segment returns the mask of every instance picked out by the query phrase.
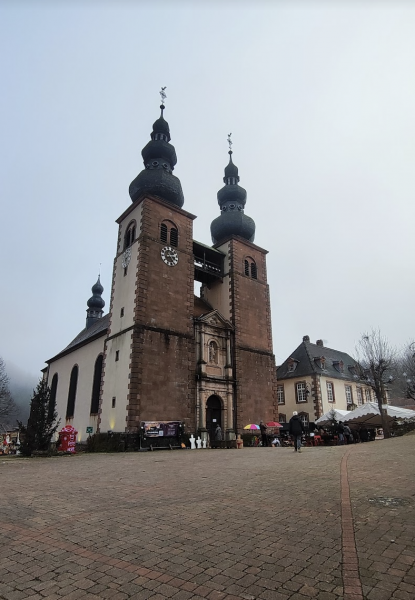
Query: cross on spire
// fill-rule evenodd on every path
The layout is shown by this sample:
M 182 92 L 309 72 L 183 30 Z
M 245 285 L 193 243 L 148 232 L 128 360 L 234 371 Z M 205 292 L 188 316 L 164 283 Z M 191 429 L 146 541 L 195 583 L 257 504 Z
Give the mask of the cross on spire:
M 229 133 L 228 135 L 227 142 L 228 140 L 229 150 L 229 154 L 232 154 L 232 147 L 233 141 L 232 143 L 231 137 L 232 133 Z

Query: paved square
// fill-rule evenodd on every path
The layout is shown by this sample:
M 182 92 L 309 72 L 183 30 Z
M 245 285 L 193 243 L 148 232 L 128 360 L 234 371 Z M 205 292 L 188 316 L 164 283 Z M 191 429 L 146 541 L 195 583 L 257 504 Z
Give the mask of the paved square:
M 305 448 L 300 455 L 286 448 L 261 448 L 237 450 L 208 450 L 114 454 L 86 454 L 69 457 L 24 459 L 12 457 L 0 459 L 0 511 L 2 542 L 0 553 L 0 598 L 5 600 L 78 599 L 138 599 L 283 600 L 287 599 L 352 600 L 413 600 L 415 596 L 415 434 L 401 438 L 347 447 Z

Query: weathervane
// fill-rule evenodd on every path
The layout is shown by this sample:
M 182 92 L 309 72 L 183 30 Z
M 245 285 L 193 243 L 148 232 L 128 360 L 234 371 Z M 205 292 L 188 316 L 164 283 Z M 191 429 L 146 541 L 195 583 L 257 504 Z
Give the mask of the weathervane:
M 162 87 L 160 93 L 162 105 L 164 105 L 164 102 L 167 96 L 165 92 L 166 86 L 164 87 Z
M 229 152 L 231 155 L 232 151 L 232 147 L 233 141 L 232 143 L 231 137 L 232 133 L 229 133 L 228 136 L 227 140 L 229 145 Z

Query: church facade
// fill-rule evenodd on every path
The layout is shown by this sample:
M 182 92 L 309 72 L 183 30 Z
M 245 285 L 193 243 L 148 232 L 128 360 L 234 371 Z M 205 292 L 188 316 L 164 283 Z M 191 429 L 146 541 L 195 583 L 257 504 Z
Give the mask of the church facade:
M 84 440 L 90 432 L 136 432 L 143 421 L 183 421 L 188 432 L 211 434 L 218 423 L 228 439 L 232 439 L 250 422 L 277 420 L 278 414 L 275 361 L 272 346 L 270 303 L 266 269 L 266 251 L 254 244 L 255 222 L 245 214 L 246 192 L 239 184 L 238 170 L 232 160 L 232 151 L 225 171 L 224 186 L 218 193 L 219 215 L 211 224 L 212 247 L 193 240 L 193 215 L 183 209 L 184 199 L 180 181 L 172 172 L 177 161 L 162 103 L 160 118 L 154 123 L 150 142 L 142 149 L 144 168 L 129 186 L 131 203 L 117 220 L 118 228 L 117 252 L 114 260 L 109 314 L 103 316 L 103 288 L 99 279 L 92 289 L 92 296 L 88 301 L 86 326 L 64 350 L 48 361 L 44 373 L 56 402 L 62 426 L 68 423 L 78 429 L 78 441 Z M 201 283 L 200 298 L 194 295 L 194 281 Z

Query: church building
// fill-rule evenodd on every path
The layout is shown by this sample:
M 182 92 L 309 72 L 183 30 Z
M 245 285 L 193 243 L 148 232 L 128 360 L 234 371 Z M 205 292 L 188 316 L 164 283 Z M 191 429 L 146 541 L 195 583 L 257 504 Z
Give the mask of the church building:
M 78 441 L 85 440 L 89 432 L 137 432 L 142 421 L 182 421 L 189 433 L 212 433 L 218 422 L 226 439 L 234 439 L 247 423 L 277 420 L 278 412 L 275 360 L 272 347 L 270 301 L 266 269 L 266 251 L 254 244 L 255 222 L 244 213 L 247 193 L 239 184 L 238 169 L 233 162 L 231 149 L 224 175 L 224 185 L 217 194 L 220 214 L 211 224 L 212 247 L 193 240 L 193 221 L 196 217 L 185 210 L 182 188 L 179 179 L 172 173 L 177 161 L 162 103 L 160 117 L 154 122 L 150 140 L 142 151 L 144 167 L 128 188 L 132 200 L 118 219 L 118 238 L 113 270 L 109 313 L 104 316 L 103 288 L 99 278 L 87 303 L 86 326 L 64 350 L 46 362 L 45 374 L 63 426 L 71 425 L 78 430 Z M 194 295 L 194 281 L 201 283 L 200 298 Z

